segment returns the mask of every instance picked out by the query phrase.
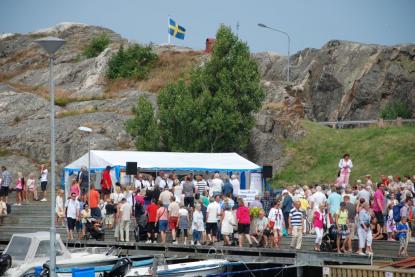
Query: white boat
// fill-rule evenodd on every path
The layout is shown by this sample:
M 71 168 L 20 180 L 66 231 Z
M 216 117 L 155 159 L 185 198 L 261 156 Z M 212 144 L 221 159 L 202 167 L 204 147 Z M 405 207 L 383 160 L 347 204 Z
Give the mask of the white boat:
M 35 269 L 40 267 L 50 259 L 50 232 L 38 232 L 34 233 L 30 233 L 14 234 L 11 239 L 4 252 L 12 257 L 12 267 L 6 271 L 5 276 L 18 277 L 29 276 L 35 272 Z M 101 265 L 114 264 L 119 258 L 104 248 L 95 247 L 91 248 L 82 248 L 69 251 L 65 246 L 61 239 L 59 233 L 56 236 L 56 263 L 57 267 L 84 267 Z
M 226 266 L 229 262 L 227 260 L 219 259 L 213 259 L 209 260 L 193 262 L 182 263 L 169 265 L 159 265 L 156 270 L 156 276 L 182 276 L 187 277 L 206 276 L 210 274 L 216 274 L 224 272 L 226 268 Z M 139 267 L 130 269 L 124 277 L 153 276 L 153 269 L 150 265 L 150 267 Z

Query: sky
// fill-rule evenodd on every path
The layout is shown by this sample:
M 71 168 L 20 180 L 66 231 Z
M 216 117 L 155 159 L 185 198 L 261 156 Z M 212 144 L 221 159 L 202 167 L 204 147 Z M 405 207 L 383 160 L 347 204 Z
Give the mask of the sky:
M 26 33 L 51 26 L 61 22 L 79 22 L 109 28 L 126 38 L 137 42 L 162 44 L 167 42 L 167 22 L 169 14 L 179 24 L 187 29 L 184 41 L 173 39 L 173 44 L 200 49 L 204 48 L 206 38 L 215 36 L 216 31 L 222 23 L 231 27 L 243 41 L 247 42 L 252 52 L 270 51 L 285 54 L 287 50 L 287 37 L 280 33 L 258 27 L 258 22 L 287 32 L 291 38 L 291 54 L 307 47 L 320 48 L 329 40 L 336 39 L 387 45 L 403 43 L 415 43 L 415 0 L 254 0 L 212 0 L 208 1 L 190 0 L 165 1 L 159 0 L 33 0 L 0 0 L 0 33 Z M 239 31 L 236 27 L 239 21 Z

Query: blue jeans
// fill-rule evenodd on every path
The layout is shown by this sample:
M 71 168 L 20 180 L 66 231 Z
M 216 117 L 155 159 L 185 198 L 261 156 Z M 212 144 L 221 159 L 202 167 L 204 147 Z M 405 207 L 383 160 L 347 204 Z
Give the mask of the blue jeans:
M 200 242 L 201 238 L 201 231 L 193 230 L 193 241 L 198 242 Z

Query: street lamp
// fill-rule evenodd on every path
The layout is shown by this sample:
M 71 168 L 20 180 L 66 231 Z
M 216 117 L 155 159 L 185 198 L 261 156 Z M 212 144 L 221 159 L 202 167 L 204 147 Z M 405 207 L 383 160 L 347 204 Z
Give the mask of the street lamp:
M 50 239 L 50 277 L 56 277 L 56 251 L 55 246 L 56 236 L 55 215 L 56 189 L 55 162 L 56 164 L 55 135 L 55 103 L 53 72 L 53 64 L 54 54 L 66 41 L 55 37 L 45 37 L 34 41 L 39 44 L 49 55 L 49 77 L 50 87 L 51 125 L 51 152 L 50 156 L 51 162 L 51 214 Z
M 289 83 L 290 79 L 290 43 L 291 39 L 288 33 L 284 31 L 274 28 L 273 28 L 261 23 L 258 23 L 258 26 L 264 28 L 270 29 L 277 32 L 281 33 L 287 36 L 288 42 L 288 56 L 287 73 L 287 80 Z
M 89 205 L 91 205 L 90 198 L 90 176 L 91 172 L 90 167 L 90 140 L 91 138 L 90 133 L 92 133 L 92 129 L 87 127 L 82 126 L 77 129 L 83 132 L 85 132 L 89 134 L 88 137 L 88 201 Z

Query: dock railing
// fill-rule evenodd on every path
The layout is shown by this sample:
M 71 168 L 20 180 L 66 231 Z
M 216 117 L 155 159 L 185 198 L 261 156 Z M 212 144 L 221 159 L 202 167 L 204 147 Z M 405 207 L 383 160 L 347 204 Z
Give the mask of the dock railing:
M 356 120 L 334 121 L 329 121 L 317 122 L 323 125 L 329 126 L 335 129 L 340 128 L 344 128 L 347 126 L 363 127 L 364 126 L 375 125 L 380 128 L 382 128 L 395 125 L 396 126 L 403 126 L 403 124 L 408 124 L 409 122 L 409 125 L 415 126 L 415 119 L 405 119 L 398 117 L 397 119 L 391 120 L 380 119 L 370 120 Z

